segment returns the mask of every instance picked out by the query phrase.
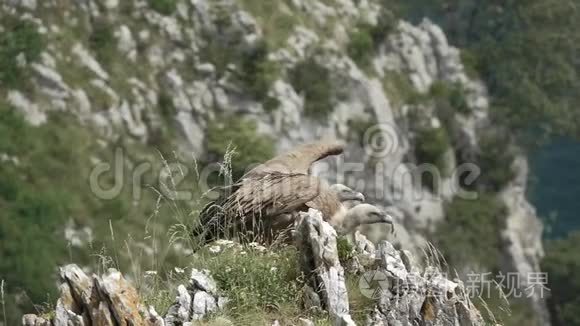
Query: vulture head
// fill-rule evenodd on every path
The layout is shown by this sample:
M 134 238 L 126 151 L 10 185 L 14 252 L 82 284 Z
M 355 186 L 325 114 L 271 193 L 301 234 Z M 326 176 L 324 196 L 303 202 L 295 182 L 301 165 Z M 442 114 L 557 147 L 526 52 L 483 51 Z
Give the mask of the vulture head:
M 338 226 L 339 233 L 346 234 L 354 231 L 357 227 L 361 225 L 382 223 L 393 224 L 393 218 L 387 213 L 383 210 L 373 205 L 369 204 L 363 203 L 349 209 L 344 217 L 344 219 L 339 227 Z
M 354 190 L 342 184 L 335 184 L 330 186 L 330 190 L 336 194 L 340 202 L 347 206 L 349 208 L 353 207 L 364 202 L 366 197 L 361 193 Z

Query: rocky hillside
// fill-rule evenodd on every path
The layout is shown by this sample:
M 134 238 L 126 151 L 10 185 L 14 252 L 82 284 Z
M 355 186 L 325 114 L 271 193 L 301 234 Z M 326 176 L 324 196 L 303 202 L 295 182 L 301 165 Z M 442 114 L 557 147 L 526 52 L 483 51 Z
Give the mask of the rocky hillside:
M 95 268 L 110 256 L 118 266 L 127 266 L 134 272 L 187 263 L 188 247 L 175 231 L 192 217 L 187 213 L 206 189 L 196 186 L 191 201 L 177 205 L 158 190 L 165 186 L 161 179 L 147 173 L 144 180 L 133 179 L 135 168 L 145 161 L 163 167 L 173 158 L 189 167 L 189 177 L 204 171 L 206 165 L 223 159 L 232 144 L 238 154 L 231 159 L 232 172 L 236 177 L 249 165 L 301 143 L 324 138 L 344 139 L 350 145 L 343 160 L 328 161 L 314 169 L 329 180 L 344 183 L 364 193 L 368 201 L 386 206 L 398 220 L 395 235 L 378 228 L 363 230 L 373 241 L 387 240 L 420 256 L 428 241 L 434 242 L 464 281 L 470 272 L 517 272 L 525 282 L 529 273 L 538 272 L 543 251 L 541 240 L 542 226 L 526 197 L 527 161 L 489 119 L 487 88 L 463 65 L 460 50 L 449 44 L 443 30 L 427 19 L 417 26 L 398 19 L 388 0 L 290 0 L 286 1 L 228 0 L 158 0 L 8 1 L 0 6 L 0 136 L 1 177 L 9 181 L 0 190 L 0 207 L 8 212 L 1 220 L 0 254 L 8 259 L 0 264 L 0 277 L 6 280 L 10 310 L 31 306 L 24 293 L 36 304 L 44 302 L 53 282 L 47 275 L 60 263 L 71 261 Z M 127 186 L 110 199 L 91 192 L 87 180 L 102 163 L 113 164 L 120 153 Z M 538 325 L 547 323 L 543 299 L 533 295 L 523 306 L 533 307 Z M 437 174 L 429 178 L 418 178 L 426 166 Z M 23 234 L 41 244 L 21 245 Z M 135 197 L 135 188 L 144 189 L 141 197 Z M 117 175 L 104 183 L 115 185 Z M 30 257 L 30 261 L 21 261 L 16 257 Z
M 146 325 L 151 326 L 190 325 L 194 322 L 206 321 L 211 325 L 240 325 L 242 321 L 221 316 L 228 307 L 238 303 L 225 295 L 235 296 L 239 294 L 225 291 L 219 288 L 210 271 L 193 269 L 187 286 L 180 284 L 177 288 L 175 299 L 162 319 L 153 305 L 145 308 L 136 289 L 117 271 L 113 269 L 101 277 L 94 275 L 90 278 L 77 265 L 68 265 L 60 270 L 61 281 L 59 298 L 54 312 L 47 316 L 25 315 L 22 320 L 24 326 L 76 325 Z M 357 242 L 350 262 L 365 260 L 371 262 L 376 260 L 378 264 L 374 273 L 369 265 L 358 264 L 361 270 L 369 269 L 363 274 L 379 284 L 360 282 L 365 293 L 376 291 L 377 305 L 366 302 L 364 319 L 358 322 L 367 325 L 405 325 L 419 322 L 438 325 L 484 326 L 484 320 L 471 301 L 462 283 L 448 280 L 435 265 L 421 271 L 407 251 L 398 251 L 387 241 L 380 242 L 378 251 L 363 235 L 357 234 Z M 310 318 L 324 310 L 328 314 L 324 319 L 316 320 L 316 324 L 356 326 L 351 314 L 356 308 L 348 301 L 353 289 L 348 289 L 345 270 L 341 264 L 336 233 L 331 225 L 324 221 L 319 211 L 311 210 L 307 213 L 301 213 L 301 221 L 297 223 L 296 247 L 300 250 L 300 267 L 306 278 L 304 288 L 304 311 L 294 320 L 273 320 L 272 325 L 288 324 L 315 325 Z M 214 257 L 224 255 L 229 251 L 239 255 L 248 250 L 254 251 L 261 247 L 255 244 L 245 247 L 223 239 L 214 251 Z M 263 255 L 274 255 L 262 247 Z M 249 325 L 258 323 L 245 321 Z

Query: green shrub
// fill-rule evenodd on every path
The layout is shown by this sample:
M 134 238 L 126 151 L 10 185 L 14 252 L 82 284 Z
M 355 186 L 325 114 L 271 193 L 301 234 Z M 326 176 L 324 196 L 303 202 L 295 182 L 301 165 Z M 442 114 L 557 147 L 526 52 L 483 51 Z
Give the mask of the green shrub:
M 267 112 L 271 112 L 275 110 L 280 106 L 280 102 L 277 98 L 269 96 L 263 101 L 263 106 L 265 111 Z
M 437 169 L 440 176 L 445 177 L 449 175 L 450 169 L 446 161 L 446 154 L 450 147 L 450 141 L 447 133 L 444 128 L 422 128 L 417 131 L 415 152 L 417 159 L 419 165 L 426 164 L 433 164 Z M 435 189 L 435 184 L 439 181 L 433 179 L 434 176 L 429 173 L 422 176 L 422 181 L 424 185 L 431 189 Z
M 347 53 L 361 68 L 368 68 L 375 52 L 376 45 L 384 42 L 387 37 L 395 28 L 397 21 L 395 15 L 390 9 L 391 7 L 382 6 L 376 25 L 365 23 L 358 24 L 355 30 L 350 34 L 350 41 L 347 47 Z
M 372 58 L 374 54 L 375 49 L 373 39 L 370 33 L 372 26 L 364 25 L 360 25 L 350 36 L 350 41 L 347 46 L 347 53 L 359 66 L 363 68 L 367 68 L 371 63 Z
M 465 73 L 466 73 L 468 77 L 475 79 L 479 78 L 479 72 L 481 68 L 479 66 L 478 57 L 473 53 L 469 50 L 465 49 L 462 49 L 460 54 L 462 63 L 464 67 Z
M 337 238 L 337 251 L 339 259 L 342 265 L 345 266 L 345 265 L 348 261 L 354 257 L 355 252 L 355 248 L 354 247 L 349 241 L 346 237 L 341 237 Z
M 163 91 L 159 94 L 158 99 L 158 106 L 160 110 L 161 115 L 164 119 L 165 121 L 169 123 L 173 121 L 177 112 L 176 108 L 174 106 L 172 98 L 165 92 Z
M 277 77 L 277 70 L 275 64 L 267 59 L 268 51 L 268 44 L 264 41 L 260 41 L 253 48 L 243 52 L 239 64 L 241 72 L 240 78 L 240 82 L 243 87 L 247 89 L 250 94 L 257 100 L 264 101 L 269 98 L 268 93 L 270 87 Z
M 439 81 L 435 81 L 431 86 L 429 91 L 429 95 L 436 101 L 436 105 L 440 107 L 446 106 L 450 106 L 453 112 L 457 112 L 467 114 L 471 112 L 467 102 L 465 91 L 462 85 L 458 83 L 454 83 Z
M 449 90 L 449 85 L 445 82 L 440 81 L 436 81 L 431 84 L 429 91 L 429 95 L 433 98 L 438 99 L 446 99 L 450 91 Z
M 490 191 L 499 191 L 504 187 L 515 177 L 515 172 L 513 171 L 512 164 L 515 158 L 514 148 L 512 148 L 510 136 L 503 132 L 497 130 L 484 133 L 479 139 L 479 143 L 480 151 L 478 157 L 477 162 L 481 170 L 481 175 L 478 181 L 484 188 Z
M 383 80 L 383 84 L 388 94 L 390 99 L 399 106 L 401 106 L 405 104 L 409 104 L 413 105 L 425 102 L 428 97 L 420 93 L 415 89 L 410 80 L 408 76 L 398 72 L 390 71 Z
M 370 28 L 370 34 L 372 37 L 375 44 L 379 44 L 385 41 L 385 40 L 390 33 L 395 30 L 399 20 L 397 16 L 399 15 L 397 6 L 399 5 L 392 2 L 388 0 L 389 3 L 384 3 L 382 4 L 376 25 Z
M 457 84 L 452 87 L 452 88 L 448 98 L 451 106 L 457 111 L 464 114 L 467 114 L 471 112 L 470 108 L 469 108 L 466 96 L 465 91 L 461 85 Z
M 114 31 L 113 26 L 109 24 L 106 20 L 98 20 L 93 23 L 93 28 L 88 39 L 89 48 L 96 53 L 96 59 L 102 64 L 107 66 L 110 65 L 114 58 L 116 51 L 116 40 L 114 36 Z
M 175 0 L 148 0 L 150 7 L 154 10 L 161 14 L 166 16 L 170 15 L 174 13 L 177 7 L 177 1 Z
M 393 12 L 386 7 L 382 7 L 376 25 L 372 25 L 367 23 L 360 23 L 350 35 L 350 41 L 347 47 L 347 54 L 361 67 L 368 68 L 375 53 L 376 45 L 383 43 L 387 37 L 395 28 L 397 21 Z
M 202 57 L 206 60 L 215 65 L 218 75 L 224 75 L 228 64 L 234 64 L 239 68 L 238 72 L 235 76 L 237 83 L 244 91 L 254 99 L 263 103 L 267 109 L 274 109 L 277 105 L 274 99 L 268 96 L 269 89 L 278 76 L 278 70 L 275 64 L 268 60 L 269 46 L 265 41 L 259 41 L 256 45 L 249 49 L 243 49 L 238 39 L 210 39 L 209 43 L 202 49 Z
M 549 286 L 551 293 L 548 303 L 551 312 L 554 325 L 561 325 L 580 326 L 580 317 L 577 312 L 580 304 L 580 258 L 578 254 L 578 248 L 580 248 L 580 232 L 577 231 L 570 234 L 567 238 L 548 241 L 546 248 L 546 255 L 542 262 L 542 270 L 547 273 Z
M 445 207 L 445 219 L 437 226 L 434 236 L 434 241 L 436 245 L 443 253 L 449 265 L 458 267 L 467 266 L 471 263 L 480 264 L 484 267 L 495 269 L 499 268 L 499 262 L 502 248 L 501 232 L 505 227 L 506 208 L 497 198 L 487 194 L 479 194 L 478 199 L 471 200 L 456 198 Z
M 331 102 L 332 94 L 332 87 L 330 79 L 330 73 L 328 69 L 317 63 L 315 59 L 311 57 L 304 61 L 297 64 L 289 73 L 290 81 L 295 90 L 303 94 L 305 99 L 304 112 L 306 116 L 318 120 L 325 120 L 333 110 L 333 106 Z
M 211 122 L 208 126 L 207 135 L 207 150 L 211 159 L 218 160 L 223 159 L 230 144 L 234 146 L 236 154 L 232 160 L 232 174 L 235 180 L 243 175 L 247 169 L 256 164 L 261 163 L 273 157 L 275 152 L 274 141 L 270 137 L 256 133 L 256 126 L 255 122 L 237 117 L 231 116 L 220 120 Z
M 26 21 L 21 21 L 15 18 L 8 17 L 1 23 L 5 30 L 0 35 L 0 85 L 4 85 L 10 87 L 21 87 L 26 79 L 27 71 L 18 64 L 18 58 L 22 54 L 28 63 L 38 59 L 43 48 L 44 44 L 41 36 L 38 32 L 36 27 L 33 23 Z

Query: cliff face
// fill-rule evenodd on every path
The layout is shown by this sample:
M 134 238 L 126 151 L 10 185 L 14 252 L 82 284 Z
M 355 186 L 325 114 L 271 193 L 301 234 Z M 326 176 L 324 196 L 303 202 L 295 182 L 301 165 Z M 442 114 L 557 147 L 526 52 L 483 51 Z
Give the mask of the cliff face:
M 345 183 L 365 193 L 369 201 L 382 204 L 392 212 L 398 222 L 396 237 L 377 227 L 363 231 L 374 240 L 388 239 L 396 245 L 420 254 L 426 237 L 445 216 L 444 204 L 458 194 L 459 173 L 452 173 L 479 153 L 481 135 L 494 127 L 488 124 L 488 98 L 485 85 L 467 74 L 461 60 L 459 50 L 448 44 L 445 33 L 428 19 L 417 26 L 394 19 L 379 0 L 283 1 L 274 5 L 251 0 L 187 1 L 158 1 L 128 0 L 38 1 L 7 1 L 0 6 L 0 17 L 13 17 L 33 23 L 47 44 L 36 61 L 17 60 L 28 71 L 29 89 L 0 85 L 7 102 L 23 113 L 32 126 L 51 125 L 50 114 L 64 112 L 74 115 L 80 124 L 91 129 L 105 147 L 125 140 L 132 144 L 151 144 L 162 130 L 171 130 L 171 141 L 185 157 L 205 158 L 208 150 L 206 137 L 211 123 L 233 114 L 256 123 L 257 134 L 274 138 L 276 151 L 281 152 L 298 144 L 327 137 L 348 140 L 349 146 L 343 161 L 332 161 L 316 166 L 316 171 L 334 181 Z M 518 272 L 523 277 L 539 269 L 538 262 L 543 254 L 541 240 L 542 225 L 524 195 L 527 176 L 526 159 L 520 156 L 514 164 L 518 176 L 501 190 L 500 195 L 507 208 L 507 225 L 503 231 L 505 270 Z M 410 178 L 413 168 L 422 164 L 420 138 L 424 130 L 445 132 L 449 138 L 436 167 L 448 171 L 441 173 L 440 188 L 435 190 Z M 433 100 L 441 87 L 461 90 L 460 109 L 441 116 Z M 312 62 L 302 70 L 320 69 L 321 74 L 301 86 L 299 72 L 304 62 Z M 372 33 L 371 46 L 358 45 L 363 30 L 382 25 L 383 33 Z M 322 97 L 327 97 L 328 103 L 311 108 Z M 541 299 L 535 298 L 537 311 L 543 311 Z M 319 93 L 311 91 L 309 86 L 325 87 Z M 350 163 L 363 163 L 351 170 Z

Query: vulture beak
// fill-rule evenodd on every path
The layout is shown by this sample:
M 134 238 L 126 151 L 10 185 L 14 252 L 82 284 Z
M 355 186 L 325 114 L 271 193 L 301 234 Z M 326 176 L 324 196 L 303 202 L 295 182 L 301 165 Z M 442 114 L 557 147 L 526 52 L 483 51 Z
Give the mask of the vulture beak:
M 365 202 L 365 197 L 362 193 L 358 192 L 353 192 L 352 195 L 352 200 L 363 202 Z
M 392 228 L 391 229 L 391 233 L 394 233 L 394 222 L 393 217 L 389 214 L 385 212 L 384 211 L 382 218 L 382 223 L 390 224 Z

